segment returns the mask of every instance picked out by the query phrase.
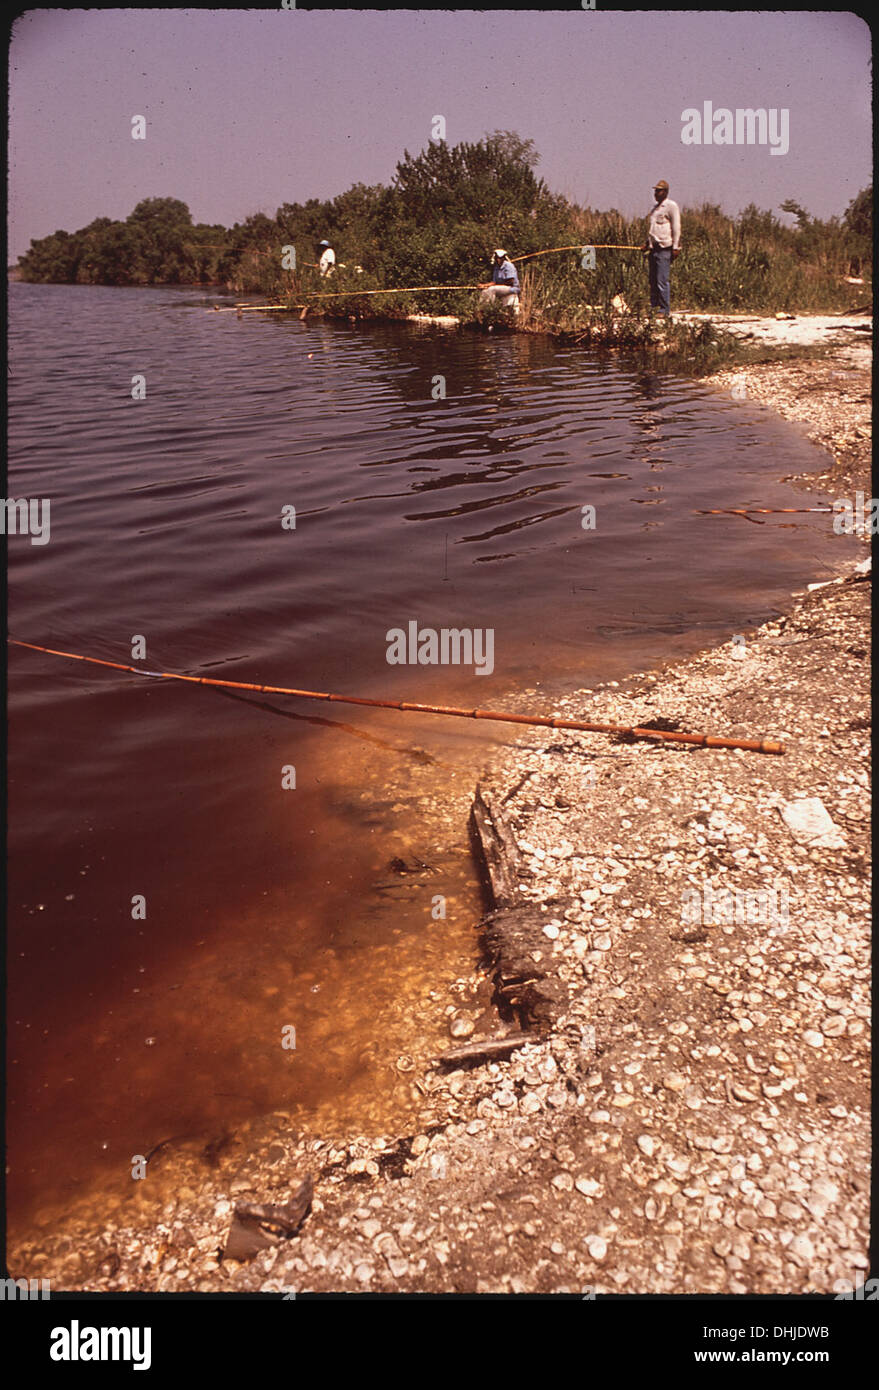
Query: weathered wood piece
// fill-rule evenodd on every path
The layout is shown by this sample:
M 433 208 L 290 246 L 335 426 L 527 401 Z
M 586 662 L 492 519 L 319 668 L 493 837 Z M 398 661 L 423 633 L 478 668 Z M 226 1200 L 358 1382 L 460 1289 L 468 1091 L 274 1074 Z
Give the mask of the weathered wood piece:
M 497 1038 L 483 1038 L 449 1050 L 439 1056 L 437 1060 L 440 1064 L 457 1065 L 474 1061 L 489 1061 L 508 1056 L 516 1049 L 534 1041 L 533 1035 L 519 1033 Z
M 550 944 L 543 931 L 547 918 L 532 904 L 523 904 L 518 889 L 524 872 L 514 831 L 498 803 L 481 786 L 477 786 L 471 811 L 471 822 L 494 908 L 483 919 L 481 927 L 487 954 L 492 967 L 496 996 L 514 1010 L 522 1027 L 549 1027 L 565 1008 L 569 997 L 567 989 L 554 973 Z
M 309 1175 L 300 1185 L 290 1202 L 283 1206 L 242 1203 L 236 1205 L 228 1239 L 224 1251 L 224 1258 L 242 1261 L 249 1259 L 266 1247 L 295 1235 L 307 1215 L 313 1196 L 313 1180 Z
M 518 899 L 518 888 L 521 872 L 518 845 L 508 821 L 489 793 L 477 785 L 471 812 L 472 824 L 481 853 L 486 879 L 491 893 L 492 905 L 495 909 L 514 906 Z

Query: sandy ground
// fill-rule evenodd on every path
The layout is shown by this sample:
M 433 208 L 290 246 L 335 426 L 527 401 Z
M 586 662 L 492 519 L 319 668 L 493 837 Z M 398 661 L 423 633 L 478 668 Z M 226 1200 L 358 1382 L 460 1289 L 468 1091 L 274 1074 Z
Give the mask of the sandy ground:
M 784 739 L 784 756 L 609 740 L 595 735 L 532 730 L 481 775 L 515 838 L 517 891 L 539 919 L 534 974 L 552 982 L 555 1002 L 543 1028 L 507 1060 L 449 1068 L 415 1047 L 397 1065 L 422 1100 L 418 1126 L 405 1136 L 314 1135 L 296 1131 L 288 1114 L 269 1115 L 229 1137 L 223 1151 L 189 1145 L 162 1154 L 170 1195 L 158 1211 L 137 1183 L 127 1204 L 102 1221 L 87 1207 L 72 1210 L 8 1254 L 11 1272 L 67 1288 L 291 1292 L 311 1290 L 372 1291 L 793 1293 L 862 1284 L 868 1264 L 869 1143 L 869 583 L 847 577 L 792 598 L 790 613 L 742 639 L 601 691 L 579 691 L 560 701 L 556 713 L 636 725 L 660 716 L 681 728 Z M 843 357 L 741 370 L 713 379 L 718 390 L 739 389 L 807 426 L 828 452 L 826 470 L 802 482 L 844 496 L 869 485 L 869 375 Z M 241 1262 L 222 1258 L 236 1202 L 285 1204 L 307 1174 L 315 1181 L 314 1201 L 300 1232 Z M 519 1029 L 521 1020 L 491 1004 L 494 960 L 439 987 L 455 1038 L 474 1040 Z M 799 827 L 804 802 L 819 800 L 825 824 Z
M 681 312 L 672 314 L 675 321 L 692 322 L 712 321 L 716 326 L 745 341 L 783 347 L 804 346 L 833 346 L 835 361 L 869 370 L 872 358 L 872 315 L 862 313 L 838 315 L 785 315 L 775 316 L 706 314 Z
M 681 311 L 673 314 L 674 321 L 694 323 L 712 321 L 720 328 L 745 341 L 782 347 L 828 345 L 834 347 L 835 360 L 868 369 L 872 358 L 872 316 L 864 313 L 824 315 L 788 315 L 770 316 L 736 314 L 724 315 Z M 414 314 L 407 316 L 407 321 L 425 326 L 457 327 L 461 322 L 459 318 L 447 315 Z

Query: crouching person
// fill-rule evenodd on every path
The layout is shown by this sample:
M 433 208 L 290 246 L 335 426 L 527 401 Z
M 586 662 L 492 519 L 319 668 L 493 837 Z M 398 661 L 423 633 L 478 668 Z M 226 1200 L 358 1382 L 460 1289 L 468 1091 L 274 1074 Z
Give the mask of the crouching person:
M 491 282 L 480 284 L 482 302 L 495 302 L 518 311 L 520 286 L 518 276 L 514 265 L 508 258 L 505 249 L 496 249 L 493 254 Z
M 324 239 L 319 242 L 317 246 L 318 262 L 319 273 L 321 277 L 326 277 L 330 275 L 334 272 L 336 265 L 336 259 L 335 252 L 328 241 Z

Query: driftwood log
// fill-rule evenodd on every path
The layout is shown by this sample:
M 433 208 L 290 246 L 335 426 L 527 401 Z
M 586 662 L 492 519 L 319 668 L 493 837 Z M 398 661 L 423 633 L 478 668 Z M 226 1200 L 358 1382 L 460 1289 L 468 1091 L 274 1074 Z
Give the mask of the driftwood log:
M 477 784 L 471 811 L 471 821 L 479 851 L 493 911 L 517 906 L 519 885 L 522 877 L 520 856 L 515 836 L 504 814 L 489 793 Z
M 482 921 L 481 930 L 493 977 L 496 998 L 515 1012 L 523 1028 L 547 1028 L 564 1009 L 568 1000 L 567 989 L 554 973 L 550 944 L 543 931 L 547 919 L 534 905 L 522 904 L 519 887 L 525 876 L 513 828 L 496 800 L 482 786 L 477 786 L 471 810 L 471 829 L 492 907 Z

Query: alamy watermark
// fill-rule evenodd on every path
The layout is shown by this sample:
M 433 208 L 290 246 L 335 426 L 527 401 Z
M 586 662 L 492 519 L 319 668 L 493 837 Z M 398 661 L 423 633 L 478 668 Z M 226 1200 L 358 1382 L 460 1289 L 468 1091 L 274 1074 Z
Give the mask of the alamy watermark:
M 79 1320 L 72 1320 L 69 1327 L 59 1326 L 52 1329 L 49 1356 L 54 1361 L 130 1361 L 134 1371 L 150 1369 L 151 1363 L 151 1327 L 106 1327 L 80 1326 Z
M 5 1278 L 0 1280 L 0 1301 L 34 1301 L 38 1299 L 50 1299 L 50 1279 Z
M 50 499 L 3 498 L 0 513 L 3 535 L 30 535 L 32 545 L 44 545 L 50 541 Z
M 789 927 L 789 891 L 787 887 L 734 890 L 727 888 L 715 888 L 709 881 L 701 891 L 697 888 L 685 888 L 682 893 L 681 922 L 687 925 L 718 925 L 722 926 L 743 925 L 770 926 L 776 935 Z
M 438 631 L 431 628 L 419 629 L 417 620 L 409 620 L 406 630 L 394 627 L 386 632 L 387 649 L 386 656 L 387 664 L 432 665 L 475 665 L 475 675 L 490 675 L 494 668 L 494 629 L 444 628 Z
M 850 499 L 842 498 L 834 500 L 832 508 L 834 514 L 833 525 L 834 534 L 851 534 L 876 536 L 877 532 L 877 512 L 879 508 L 876 497 L 867 500 L 864 491 L 857 490 L 855 494 L 854 504 Z
M 789 110 L 785 108 L 737 108 L 733 111 L 727 108 L 714 109 L 711 100 L 705 100 L 701 111 L 697 108 L 686 108 L 681 115 L 682 124 L 681 140 L 684 145 L 770 145 L 770 155 L 785 155 L 789 149 Z

